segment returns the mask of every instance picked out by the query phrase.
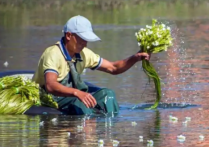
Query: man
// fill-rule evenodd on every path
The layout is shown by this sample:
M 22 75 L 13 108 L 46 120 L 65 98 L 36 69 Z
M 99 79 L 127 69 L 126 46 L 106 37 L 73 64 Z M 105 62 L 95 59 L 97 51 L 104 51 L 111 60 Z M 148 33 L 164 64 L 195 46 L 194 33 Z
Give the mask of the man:
M 91 114 L 93 111 L 95 106 L 99 109 L 107 112 L 118 113 L 118 107 L 114 92 L 109 89 L 93 89 L 87 85 L 81 80 L 80 75 L 85 68 L 90 68 L 93 70 L 98 70 L 109 73 L 113 75 L 119 74 L 125 72 L 137 62 L 142 60 L 142 58 L 149 60 L 149 55 L 146 53 L 141 53 L 139 52 L 131 56 L 126 59 L 113 62 L 111 62 L 101 57 L 86 47 L 88 42 L 100 41 L 100 38 L 93 32 L 91 23 L 88 19 L 82 16 L 75 16 L 68 20 L 64 27 L 64 35 L 59 42 L 46 49 L 39 60 L 38 67 L 33 77 L 33 80 L 46 90 L 46 91 L 54 96 L 54 100 L 58 103 L 60 112 L 61 111 L 68 114 Z

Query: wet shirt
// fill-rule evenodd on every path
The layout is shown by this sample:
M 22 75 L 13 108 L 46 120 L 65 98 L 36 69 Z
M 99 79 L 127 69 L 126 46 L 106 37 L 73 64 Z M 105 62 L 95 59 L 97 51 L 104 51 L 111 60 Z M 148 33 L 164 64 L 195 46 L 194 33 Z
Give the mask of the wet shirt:
M 68 53 L 64 46 L 63 46 L 61 40 L 54 45 L 47 48 L 42 55 L 39 61 L 37 70 L 36 71 L 32 79 L 34 81 L 40 85 L 41 86 L 43 86 L 45 84 L 45 80 L 44 75 L 48 72 L 53 72 L 57 74 L 58 76 L 57 81 L 59 82 L 63 80 L 67 75 L 70 71 L 69 65 L 68 64 L 66 60 L 67 57 L 70 61 L 76 62 L 75 66 L 78 73 L 81 74 L 85 68 L 90 68 L 93 70 L 97 69 L 101 64 L 102 60 L 102 59 L 99 55 L 94 53 L 94 52 L 87 48 L 84 48 L 79 54 L 75 54 L 75 57 L 71 58 Z

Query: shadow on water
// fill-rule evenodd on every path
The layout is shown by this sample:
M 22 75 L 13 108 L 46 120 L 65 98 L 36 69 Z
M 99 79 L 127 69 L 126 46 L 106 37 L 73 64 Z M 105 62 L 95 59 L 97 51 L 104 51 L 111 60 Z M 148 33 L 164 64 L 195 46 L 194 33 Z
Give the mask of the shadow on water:
M 157 109 L 175 109 L 190 108 L 194 108 L 201 107 L 201 105 L 186 103 L 160 103 Z M 120 109 L 123 110 L 146 110 L 152 106 L 154 104 L 150 103 L 143 103 L 133 106 L 129 107 L 121 106 Z

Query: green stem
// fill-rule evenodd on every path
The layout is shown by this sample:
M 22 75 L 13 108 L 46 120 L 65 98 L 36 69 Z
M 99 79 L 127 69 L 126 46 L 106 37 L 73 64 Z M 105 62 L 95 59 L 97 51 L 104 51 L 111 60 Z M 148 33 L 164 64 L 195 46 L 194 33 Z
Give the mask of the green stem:
M 155 85 L 156 97 L 155 103 L 149 108 L 147 108 L 148 110 L 152 109 L 156 109 L 157 108 L 159 103 L 161 99 L 161 90 L 160 79 L 155 69 L 150 62 L 144 59 L 142 61 L 142 66 L 146 75 L 150 78 L 153 79 Z

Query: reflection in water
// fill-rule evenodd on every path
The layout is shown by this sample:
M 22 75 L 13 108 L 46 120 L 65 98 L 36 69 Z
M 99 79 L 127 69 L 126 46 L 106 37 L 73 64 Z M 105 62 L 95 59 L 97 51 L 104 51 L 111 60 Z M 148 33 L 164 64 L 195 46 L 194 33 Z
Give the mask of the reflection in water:
M 146 86 L 148 81 L 141 67 L 141 63 L 137 63 L 128 71 L 120 75 L 114 76 L 99 72 L 87 70 L 83 78 L 99 86 L 111 88 L 116 91 L 117 97 L 121 106 L 120 115 L 113 117 L 95 116 L 87 117 L 81 116 L 77 117 L 67 116 L 46 116 L 48 115 L 34 116 L 19 115 L 11 116 L 1 116 L 0 121 L 0 146 L 92 146 L 98 146 L 98 139 L 104 139 L 104 146 L 112 146 L 112 140 L 119 140 L 119 146 L 147 146 L 147 140 L 154 140 L 154 147 L 197 146 L 208 146 L 209 131 L 208 133 L 209 122 L 208 114 L 209 94 L 208 90 L 209 86 L 208 81 L 209 73 L 208 66 L 209 52 L 208 39 L 209 33 L 208 0 L 194 1 L 167 0 L 155 1 L 132 0 L 128 1 L 112 0 L 101 1 L 97 0 L 80 1 L 70 1 L 57 0 L 53 1 L 45 0 L 32 0 L 28 1 L 18 0 L 14 1 L 8 0 L 0 0 L 0 71 L 15 70 L 35 70 L 38 60 L 44 49 L 48 46 L 55 43 L 62 35 L 61 31 L 64 23 L 72 16 L 77 14 L 84 15 L 92 21 L 96 32 L 103 42 L 89 43 L 88 47 L 103 57 L 113 61 L 124 58 L 131 55 L 139 50 L 134 34 L 135 32 L 146 24 L 151 23 L 151 18 L 155 18 L 171 26 L 175 40 L 174 45 L 169 51 L 158 54 L 153 54 L 151 61 L 158 71 L 163 83 L 162 88 L 163 95 L 162 104 L 172 105 L 173 103 L 188 104 L 196 105 L 201 107 L 191 107 L 183 108 L 150 110 L 138 109 L 130 109 L 135 105 L 147 102 L 154 102 L 155 96 L 154 87 L 152 83 Z M 181 134 L 186 136 L 186 140 L 182 145 L 178 142 L 176 137 Z M 170 122 L 168 116 L 170 115 L 177 116 L 178 122 Z M 191 121 L 184 125 L 185 117 L 191 117 Z M 199 135 L 205 135 L 205 140 L 199 141 Z M 2 66 L 5 61 L 9 63 L 8 67 Z M 45 121 L 43 126 L 38 125 L 41 121 Z M 57 122 L 52 122 L 52 118 L 57 118 Z M 139 136 L 143 136 L 143 141 L 139 141 Z M 133 122 L 137 122 L 135 126 L 130 125 Z M 71 134 L 70 138 L 68 135 L 69 131 Z M 76 126 L 84 126 L 79 128 Z
M 0 123 L 0 145 L 1 147 L 5 147 L 13 145 L 17 146 L 26 147 L 30 144 L 31 145 L 36 144 L 34 145 L 38 145 L 37 143 L 39 142 L 40 138 L 39 122 L 40 118 L 39 116 L 34 116 L 16 115 L 7 115 L 5 116 L 1 116 Z

